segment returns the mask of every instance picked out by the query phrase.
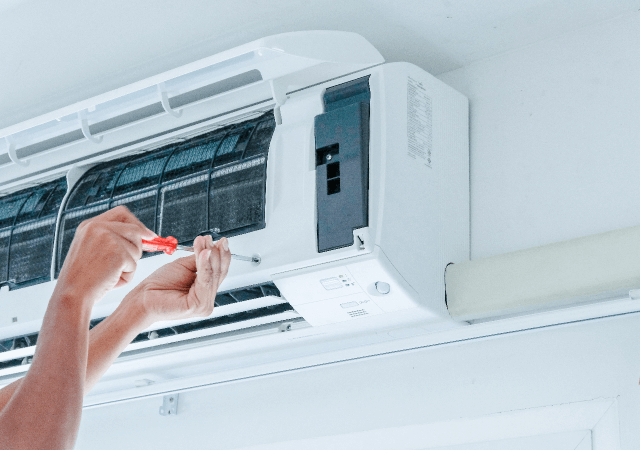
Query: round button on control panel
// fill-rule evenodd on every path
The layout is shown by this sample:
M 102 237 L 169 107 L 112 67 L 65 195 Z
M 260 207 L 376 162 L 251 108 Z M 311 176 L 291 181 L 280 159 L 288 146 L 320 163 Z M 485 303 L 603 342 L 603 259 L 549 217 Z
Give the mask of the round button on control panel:
M 390 285 L 385 282 L 379 281 L 375 283 L 375 287 L 376 289 L 379 293 L 384 295 L 389 293 L 390 291 Z

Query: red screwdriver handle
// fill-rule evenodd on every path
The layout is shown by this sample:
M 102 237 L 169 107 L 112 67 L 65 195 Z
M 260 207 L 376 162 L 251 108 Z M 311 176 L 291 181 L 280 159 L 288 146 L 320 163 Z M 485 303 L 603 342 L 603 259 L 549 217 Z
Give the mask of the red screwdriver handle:
M 169 255 L 173 254 L 176 250 L 178 242 L 177 239 L 171 236 L 163 238 L 164 237 L 157 237 L 152 240 L 142 240 L 142 250 L 150 252 L 162 251 Z

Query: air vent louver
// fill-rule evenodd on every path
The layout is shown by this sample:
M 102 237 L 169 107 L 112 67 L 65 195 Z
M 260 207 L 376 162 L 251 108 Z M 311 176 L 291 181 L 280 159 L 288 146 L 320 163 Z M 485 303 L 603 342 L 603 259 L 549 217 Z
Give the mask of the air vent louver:
M 50 280 L 51 263 L 56 222 L 59 208 L 67 189 L 66 178 L 61 178 L 55 181 L 20 191 L 0 198 L 0 284 L 7 285 L 12 289 L 28 286 Z
M 157 88 L 153 86 L 97 105 L 92 111 L 87 111 L 89 129 L 92 135 L 97 135 L 165 113 L 157 94 Z M 212 74 L 215 79 L 214 65 L 164 82 L 167 89 L 183 92 L 169 98 L 171 108 L 180 108 L 263 80 L 259 71 L 254 69 L 193 89 L 194 82 L 199 84 Z M 73 113 L 15 134 L 13 138 L 18 141 L 17 156 L 21 159 L 28 158 L 61 146 L 75 143 L 86 139 L 79 127 L 77 114 Z M 0 155 L 0 166 L 12 163 L 9 155 L 5 153 Z
M 101 164 L 89 170 L 75 186 L 65 207 L 60 226 L 56 270 L 58 274 L 77 228 L 81 222 L 118 205 L 125 205 L 148 227 L 160 235 L 176 237 L 181 244 L 190 244 L 199 233 L 211 230 L 227 237 L 265 228 L 264 213 L 267 153 L 275 126 L 274 115 L 270 112 L 255 119 L 226 127 L 176 144 L 172 144 L 150 152 Z
M 273 304 L 256 308 L 192 322 L 142 333 L 137 336 L 131 343 L 135 343 L 207 329 L 211 329 L 225 325 L 236 324 L 253 319 L 268 317 L 294 310 L 292 306 L 283 299 L 282 303 Z M 274 283 L 266 283 L 218 293 L 215 302 L 215 307 L 219 308 L 232 303 L 238 303 L 270 296 L 282 297 Z M 25 336 L 20 336 L 0 341 L 0 354 L 22 348 L 32 347 L 37 343 L 38 333 Z M 0 361 L 0 370 L 29 363 L 31 355 L 19 357 L 5 361 Z M 90 320 L 90 328 L 94 327 L 104 320 L 104 318 Z

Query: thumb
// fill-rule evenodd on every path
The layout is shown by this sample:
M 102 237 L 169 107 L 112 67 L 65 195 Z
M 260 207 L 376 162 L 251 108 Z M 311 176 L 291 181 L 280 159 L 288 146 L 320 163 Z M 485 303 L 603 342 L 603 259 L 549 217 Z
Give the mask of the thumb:
M 206 248 L 199 252 L 199 253 L 195 259 L 197 272 L 196 285 L 203 289 L 209 289 L 213 284 L 213 280 L 214 276 L 211 261 L 212 249 Z
M 182 266 L 186 269 L 195 274 L 197 271 L 197 266 L 196 259 L 195 255 L 188 255 L 190 256 L 182 257 L 177 259 L 172 263 L 178 264 Z

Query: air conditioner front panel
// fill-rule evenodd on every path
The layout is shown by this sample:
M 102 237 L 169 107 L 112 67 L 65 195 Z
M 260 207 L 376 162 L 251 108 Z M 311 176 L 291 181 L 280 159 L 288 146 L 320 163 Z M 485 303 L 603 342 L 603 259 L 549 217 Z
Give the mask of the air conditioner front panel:
M 436 186 L 450 175 L 448 158 L 464 147 L 462 141 L 450 150 L 442 149 L 441 166 L 420 173 L 411 167 L 414 161 L 407 157 L 406 127 L 387 128 L 390 117 L 399 120 L 390 110 L 408 110 L 406 97 L 400 105 L 388 104 L 387 98 L 397 98 L 399 79 L 407 83 L 410 77 L 430 77 L 410 65 L 400 66 L 383 66 L 291 94 L 281 109 L 284 121 L 274 129 L 261 125 L 252 131 L 219 131 L 224 136 L 202 145 L 174 144 L 145 155 L 138 155 L 94 167 L 78 182 L 65 207 L 59 232 L 58 263 L 67 250 L 75 228 L 82 220 L 118 204 L 124 204 L 135 210 L 139 209 L 142 221 L 162 235 L 172 234 L 185 244 L 200 231 L 219 229 L 222 235 L 229 230 L 220 222 L 216 222 L 216 215 L 225 216 L 218 206 L 232 204 L 233 200 L 209 203 L 201 194 L 208 182 L 211 191 L 225 198 L 225 178 L 236 178 L 232 183 L 239 187 L 238 197 L 245 197 L 265 172 L 264 198 L 248 210 L 263 210 L 264 225 L 230 238 L 233 253 L 248 255 L 259 254 L 263 260 L 259 266 L 239 261 L 233 263 L 221 289 L 229 289 L 296 275 L 297 270 L 354 258 L 365 258 L 377 249 L 376 254 L 406 252 L 417 255 L 418 244 L 426 258 L 436 266 L 466 258 L 463 235 L 457 247 L 434 254 L 419 235 L 412 244 L 410 229 L 405 228 L 401 248 L 395 248 L 389 233 L 395 233 L 392 208 L 401 207 L 406 199 L 402 196 L 388 194 L 410 180 L 425 209 L 433 208 L 433 212 L 421 211 L 429 221 L 439 215 L 438 190 L 427 186 Z M 370 91 L 370 136 L 368 172 L 368 222 L 366 227 L 355 228 L 349 245 L 323 252 L 318 252 L 317 201 L 315 118 L 325 111 L 325 90 L 366 78 Z M 411 306 L 418 307 L 437 306 L 438 316 L 442 316 L 444 309 L 443 294 L 443 276 L 432 274 L 435 291 L 417 279 L 407 279 L 406 268 L 401 274 L 415 293 Z M 178 252 L 172 256 L 157 255 L 140 260 L 133 285 L 173 258 L 185 255 Z M 131 287 L 125 287 L 109 294 L 96 308 L 95 316 L 110 314 Z M 241 152 L 226 149 L 240 149 L 251 133 L 251 141 L 260 143 L 254 148 L 269 148 L 264 163 L 249 149 L 241 161 L 236 155 Z M 221 148 L 220 166 L 211 167 L 209 180 L 199 169 L 207 165 L 214 147 Z M 201 214 L 171 213 L 169 206 L 190 201 L 187 211 L 208 210 L 208 225 Z M 452 95 L 429 78 L 433 90 L 443 89 L 433 97 Z M 196 172 L 189 175 L 180 171 L 189 164 Z M 463 187 L 469 180 L 456 176 L 456 183 Z M 234 225 L 251 227 L 252 222 L 239 220 Z M 177 225 L 172 228 L 164 223 L 165 218 L 174 220 Z M 460 219 L 464 224 L 464 207 L 459 207 Z M 255 166 L 236 171 L 242 164 Z M 455 115 L 462 117 L 466 110 L 462 108 Z M 290 293 L 284 295 L 293 302 L 297 301 Z M 387 181 L 392 175 L 393 187 Z M 419 270 L 412 277 L 421 277 Z
M 164 80 L 170 106 L 181 110 L 180 118 L 160 110 L 157 102 L 149 104 L 158 111 L 144 116 L 133 102 L 125 113 L 140 116 L 107 129 L 101 126 L 118 121 L 112 110 L 96 108 L 104 120 L 91 122 L 90 132 L 105 133 L 101 143 L 79 140 L 34 154 L 29 169 L 20 168 L 0 181 L 9 193 L 28 181 L 63 174 L 75 164 L 68 197 L 59 218 L 55 267 L 58 271 L 79 222 L 117 205 L 126 205 L 150 228 L 164 236 L 171 235 L 188 245 L 199 232 L 210 231 L 229 237 L 232 253 L 261 256 L 260 265 L 234 260 L 222 285 L 210 323 L 224 325 L 199 328 L 201 320 L 173 321 L 157 324 L 134 342 L 129 350 L 153 352 L 170 341 L 174 354 L 181 354 L 181 342 L 229 332 L 237 339 L 262 335 L 253 328 L 265 326 L 264 333 L 276 333 L 282 319 L 336 333 L 364 333 L 415 322 L 437 326 L 448 321 L 444 300 L 444 265 L 468 258 L 468 204 L 458 200 L 469 190 L 465 163 L 467 110 L 466 99 L 413 65 L 403 63 L 380 65 L 337 77 L 337 65 L 357 67 L 329 60 L 305 67 L 300 60 L 295 73 L 277 75 L 277 65 L 259 70 L 262 81 L 257 79 L 206 98 L 194 96 Z M 1 292 L 0 339 L 35 340 L 47 302 L 56 281 Z M 432 102 L 430 111 L 419 101 L 418 113 L 431 118 L 422 124 L 430 130 L 434 153 L 432 168 L 412 157 L 409 139 L 416 100 L 408 88 L 412 82 L 423 86 Z M 94 323 L 111 313 L 131 289 L 160 266 L 189 253 L 177 251 L 174 255 L 148 254 L 139 261 L 133 283 L 110 293 L 93 308 Z M 26 368 L 16 366 L 18 357 L 29 358 L 33 346 L 3 353 L 12 373 L 23 373 Z M 254 298 L 256 287 L 273 283 L 279 294 Z M 138 353 L 135 358 L 145 358 L 139 373 L 153 371 L 155 355 Z M 322 241 L 321 233 L 341 232 L 340 239 Z M 245 352 L 261 347 L 259 339 L 246 341 Z M 225 73 L 231 77 L 248 73 L 250 66 L 243 66 L 242 71 Z M 280 56 L 266 52 L 263 56 L 276 61 Z M 214 89 L 204 81 L 196 89 Z M 51 155 L 48 169 L 41 155 Z M 263 308 L 285 308 L 274 314 Z

